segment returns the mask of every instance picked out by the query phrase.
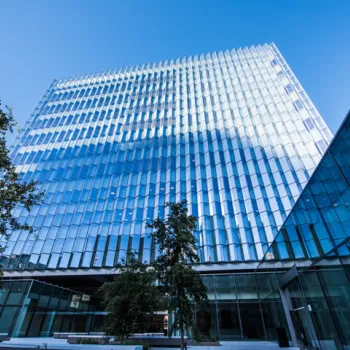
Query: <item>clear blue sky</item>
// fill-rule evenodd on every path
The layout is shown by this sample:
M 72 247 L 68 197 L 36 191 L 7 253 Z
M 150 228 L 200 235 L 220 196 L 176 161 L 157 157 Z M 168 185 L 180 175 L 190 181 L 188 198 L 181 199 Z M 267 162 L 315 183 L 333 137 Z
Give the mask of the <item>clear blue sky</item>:
M 152 62 L 160 60 L 265 43 L 275 42 L 332 131 L 336 131 L 350 106 L 350 1 L 294 0 L 255 0 L 215 0 L 211 1 L 201 0 L 146 0 L 140 1 L 122 0 L 88 0 L 32 1 L 0 0 L 0 96 L 3 103 L 13 107 L 16 119 L 22 125 L 53 79 L 94 72 L 136 64 Z

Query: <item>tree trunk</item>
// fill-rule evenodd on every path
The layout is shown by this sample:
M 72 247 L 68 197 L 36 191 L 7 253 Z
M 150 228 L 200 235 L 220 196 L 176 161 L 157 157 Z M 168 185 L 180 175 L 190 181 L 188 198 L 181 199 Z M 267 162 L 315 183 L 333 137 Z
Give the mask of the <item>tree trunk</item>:
M 181 350 L 184 350 L 184 329 L 181 327 L 180 333 L 181 337 Z

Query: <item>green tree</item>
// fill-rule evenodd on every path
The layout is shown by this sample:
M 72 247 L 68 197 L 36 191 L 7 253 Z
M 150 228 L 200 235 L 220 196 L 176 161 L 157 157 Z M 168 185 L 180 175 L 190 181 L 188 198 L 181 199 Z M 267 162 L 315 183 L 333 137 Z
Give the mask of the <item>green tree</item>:
M 154 269 L 151 269 L 146 265 L 138 261 L 134 253 L 128 253 L 126 260 L 117 266 L 117 270 L 118 274 L 112 282 L 104 284 L 101 288 L 104 298 L 103 304 L 108 314 L 104 326 L 106 333 L 117 337 L 123 344 L 138 328 L 145 329 L 151 321 L 155 311 L 161 309 L 161 299 L 159 291 L 156 285 L 156 277 Z
M 175 330 L 180 330 L 181 340 L 181 349 L 184 349 L 184 336 L 187 329 L 194 327 L 194 319 L 195 305 L 208 306 L 208 301 L 207 290 L 198 272 L 194 270 L 191 264 L 199 262 L 196 247 L 196 239 L 193 233 L 197 227 L 197 217 L 188 214 L 187 201 L 184 200 L 178 203 L 167 203 L 166 206 L 170 208 L 170 213 L 165 220 L 158 218 L 146 226 L 153 229 L 152 235 L 158 247 L 160 254 L 154 264 L 159 280 L 163 286 L 166 297 L 168 311 L 174 314 L 174 320 L 169 330 L 171 336 Z
M 43 193 L 38 193 L 36 186 L 36 182 L 31 181 L 27 183 L 21 180 L 20 176 L 10 158 L 10 152 L 7 146 L 6 139 L 7 132 L 13 133 L 14 130 L 17 125 L 12 114 L 12 109 L 6 106 L 7 111 L 2 110 L 0 103 L 0 188 L 0 237 L 8 238 L 8 237 L 12 231 L 23 230 L 33 232 L 33 228 L 27 224 L 20 223 L 18 219 L 13 214 L 14 208 L 18 205 L 23 206 L 28 212 L 35 205 L 41 203 Z

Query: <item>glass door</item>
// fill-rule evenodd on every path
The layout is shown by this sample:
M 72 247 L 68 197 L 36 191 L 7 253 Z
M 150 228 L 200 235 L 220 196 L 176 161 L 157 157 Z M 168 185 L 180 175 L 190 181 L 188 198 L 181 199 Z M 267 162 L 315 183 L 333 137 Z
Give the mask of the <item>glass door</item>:
M 309 307 L 304 296 L 303 291 L 300 284 L 297 278 L 287 285 L 290 297 L 291 307 L 290 311 L 293 324 L 298 342 L 301 349 L 315 350 L 320 348 L 312 319 L 310 314 Z
M 290 311 L 294 327 L 299 344 L 301 349 L 310 349 L 308 350 L 318 349 L 317 342 L 314 338 L 313 333 L 312 327 L 313 329 L 312 321 L 309 314 L 307 309 L 306 311 L 304 306 Z

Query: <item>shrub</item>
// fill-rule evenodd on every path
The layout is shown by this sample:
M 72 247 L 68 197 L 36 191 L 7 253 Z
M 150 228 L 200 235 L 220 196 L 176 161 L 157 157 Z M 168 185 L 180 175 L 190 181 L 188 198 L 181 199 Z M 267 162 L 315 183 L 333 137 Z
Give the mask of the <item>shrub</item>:
M 203 336 L 200 332 L 198 328 L 195 325 L 192 329 L 192 336 L 193 340 L 194 340 L 198 343 L 203 341 L 204 340 L 205 340 Z
M 149 343 L 144 343 L 142 344 L 143 346 L 143 350 L 149 350 L 150 348 L 150 347 Z
M 218 340 L 218 336 L 214 335 L 213 334 L 210 338 L 211 343 L 212 342 L 216 342 Z

